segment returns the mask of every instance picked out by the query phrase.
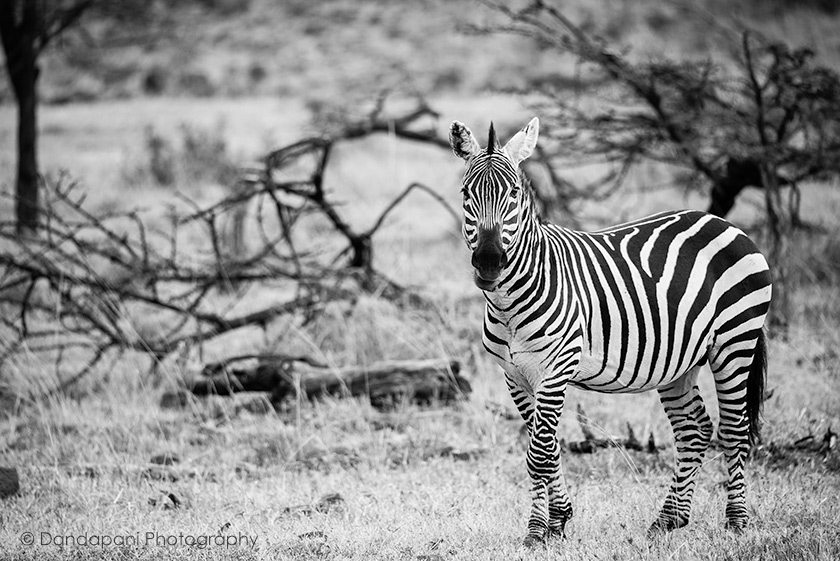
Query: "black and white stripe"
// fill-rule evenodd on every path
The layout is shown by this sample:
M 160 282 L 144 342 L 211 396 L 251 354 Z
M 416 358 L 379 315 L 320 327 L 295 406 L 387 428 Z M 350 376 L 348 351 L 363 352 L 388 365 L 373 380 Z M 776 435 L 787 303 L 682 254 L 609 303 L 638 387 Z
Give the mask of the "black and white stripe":
M 697 387 L 698 370 L 707 363 L 713 372 L 720 408 L 719 434 L 729 470 L 727 524 L 738 530 L 747 522 L 742 467 L 751 442 L 756 436 L 765 372 L 763 326 L 771 298 L 770 275 L 766 261 L 749 237 L 726 221 L 699 211 L 666 212 L 597 232 L 585 233 L 539 222 L 530 188 L 518 172 L 518 164 L 532 153 L 539 132 L 536 118 L 503 148 L 497 145 L 492 127 L 488 149 L 481 149 L 469 129 L 455 121 L 449 135 L 454 151 L 468 162 L 464 182 L 464 236 L 473 256 L 477 284 L 485 293 L 484 345 L 504 369 L 508 388 L 531 433 L 526 462 L 532 482 L 532 503 L 527 543 L 537 543 L 553 532 L 561 534 L 572 512 L 561 473 L 556 431 L 568 385 L 609 393 L 657 390 L 676 436 L 677 463 L 670 491 L 651 531 L 668 530 L 687 524 L 696 476 L 713 430 Z

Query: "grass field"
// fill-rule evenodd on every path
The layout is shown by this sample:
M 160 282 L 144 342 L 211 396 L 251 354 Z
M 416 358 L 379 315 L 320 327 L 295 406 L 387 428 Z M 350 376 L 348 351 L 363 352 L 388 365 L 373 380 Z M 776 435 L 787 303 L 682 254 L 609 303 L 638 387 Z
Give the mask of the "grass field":
M 481 349 L 482 298 L 471 281 L 471 267 L 457 224 L 428 196 L 413 194 L 375 237 L 376 265 L 388 276 L 428 297 L 435 309 L 398 306 L 374 295 L 362 297 L 351 311 L 331 306 L 304 328 L 282 320 L 261 329 L 236 331 L 204 346 L 206 360 L 243 352 L 273 350 L 311 355 L 332 365 L 370 364 L 381 360 L 448 357 L 461 359 L 474 391 L 458 405 L 423 407 L 405 404 L 383 414 L 361 398 L 288 403 L 278 411 L 268 410 L 261 395 L 198 399 L 178 409 L 161 406 L 161 395 L 175 387 L 195 364 L 167 361 L 152 375 L 147 358 L 134 355 L 111 368 L 94 370 L 67 394 L 35 399 L 27 397 L 57 382 L 51 365 L 28 355 L 0 370 L 0 411 L 0 467 L 15 466 L 21 475 L 21 493 L 0 501 L 0 559 L 388 559 L 433 561 L 486 559 L 653 560 L 840 560 L 840 453 L 813 454 L 783 449 L 803 437 L 840 430 L 840 194 L 837 182 L 803 186 L 802 215 L 820 229 L 795 235 L 785 256 L 791 269 L 789 329 L 771 332 L 763 441 L 747 466 L 749 526 L 741 536 L 723 530 L 726 472 L 719 448 L 711 447 L 699 478 L 690 525 L 653 542 L 644 535 L 663 501 L 672 471 L 672 448 L 656 454 L 608 449 L 589 455 L 563 453 L 563 465 L 575 511 L 568 538 L 533 551 L 522 548 L 529 505 L 521 422 L 502 412 L 514 412 L 500 370 Z M 349 77 L 358 81 L 358 59 L 385 54 L 398 61 L 427 46 L 408 69 L 422 87 L 432 88 L 431 104 L 442 113 L 437 129 L 443 135 L 453 118 L 481 131 L 492 118 L 500 130 L 515 130 L 531 117 L 517 98 L 477 92 L 493 86 L 516 86 L 557 70 L 535 51 L 512 51 L 518 43 L 499 43 L 500 56 L 469 67 L 454 85 L 445 81 L 474 58 L 452 60 L 431 70 L 436 60 L 453 51 L 475 57 L 473 42 L 441 32 L 443 23 L 463 18 L 461 7 L 437 1 L 352 12 L 346 2 L 323 3 L 321 28 L 303 24 L 309 3 L 287 2 L 274 18 L 290 20 L 286 35 L 275 33 L 277 21 L 266 16 L 274 4 L 255 0 L 247 20 L 217 18 L 183 55 L 170 43 L 129 60 L 141 74 L 147 64 L 171 65 L 172 75 L 203 68 L 217 85 L 219 68 L 242 73 L 264 50 L 297 45 L 267 61 L 268 77 L 257 87 L 215 91 L 228 97 L 178 97 L 186 92 L 165 90 L 162 97 L 115 98 L 41 108 L 41 164 L 50 178 L 66 168 L 81 184 L 94 211 L 138 208 L 151 224 L 164 223 L 168 205 L 184 205 L 177 192 L 207 205 L 229 193 L 219 173 L 315 131 L 309 122 L 312 99 L 339 95 Z M 366 225 L 411 181 L 423 181 L 458 209 L 461 162 L 446 150 L 399 141 L 383 135 L 338 146 L 325 179 L 327 187 L 355 227 Z M 613 396 L 570 390 L 558 437 L 570 442 L 583 437 L 574 413 L 580 404 L 599 435 L 622 437 L 629 422 L 637 436 L 671 444 L 671 430 L 655 394 Z M 670 45 L 687 55 L 705 51 L 710 40 L 676 11 L 647 1 L 635 9 L 599 2 L 589 17 L 627 24 L 619 36 L 634 45 L 662 26 L 642 54 Z M 672 186 L 645 192 L 643 188 L 669 181 L 662 170 L 642 168 L 621 195 L 581 207 L 582 223 L 592 228 L 671 208 L 705 208 L 704 196 Z M 149 164 L 149 135 L 178 147 L 188 133 L 222 141 L 209 156 L 219 159 L 218 175 L 178 166 L 172 184 L 160 184 Z M 761 17 L 767 31 L 794 37 L 814 36 L 820 50 L 837 60 L 836 17 L 805 18 L 795 11 L 781 18 Z M 0 187 L 9 187 L 14 175 L 13 107 L 0 104 Z M 729 218 L 755 235 L 763 194 L 748 190 Z M 349 38 L 367 26 L 379 25 L 366 50 L 354 51 Z M 330 76 L 319 49 L 332 42 L 328 52 L 343 55 L 341 71 Z M 701 390 L 714 419 L 718 411 L 710 374 L 701 374 Z M 401 74 L 389 66 L 370 81 L 384 83 Z M 254 290 L 242 305 L 258 304 L 273 295 Z M 136 329 L 154 329 L 156 318 L 135 317 Z M 348 37 L 331 35 L 329 25 L 344 23 Z M 246 23 L 254 28 L 248 42 L 237 34 Z M 46 84 L 53 94 L 63 84 L 58 80 Z M 315 223 L 308 232 L 315 240 L 322 231 Z M 12 210 L 3 202 L 0 217 L 7 218 Z M 409 23 L 434 11 L 414 28 Z M 186 56 L 193 66 L 176 66 Z M 84 536 L 88 544 L 68 544 Z
M 59 397 L 20 404 L 0 421 L 0 465 L 16 466 L 21 471 L 22 493 L 3 502 L 0 548 L 6 558 L 87 559 L 113 556 L 166 559 L 198 554 L 206 558 L 275 559 L 630 559 L 835 559 L 840 553 L 840 474 L 836 455 L 781 458 L 759 452 L 748 468 L 752 525 L 741 537 L 723 531 L 725 469 L 719 451 L 711 450 L 701 475 L 690 526 L 652 544 L 643 535 L 662 501 L 670 476 L 672 453 L 653 455 L 611 449 L 588 456 L 565 454 L 564 465 L 576 511 L 568 540 L 532 552 L 519 548 L 529 504 L 520 422 L 499 415 L 489 402 L 513 409 L 499 372 L 480 349 L 481 302 L 470 282 L 467 254 L 445 212 L 419 196 L 415 204 L 395 216 L 378 244 L 378 264 L 395 278 L 415 285 L 436 302 L 440 314 L 400 309 L 376 297 L 363 298 L 351 315 L 328 311 L 304 331 L 270 330 L 280 348 L 310 352 L 337 364 L 363 364 L 382 360 L 454 355 L 464 360 L 476 391 L 459 406 L 425 409 L 407 404 L 386 415 L 357 400 L 291 404 L 287 410 L 267 414 L 251 411 L 253 396 L 198 401 L 181 410 L 161 409 L 157 402 L 182 374 L 169 364 L 156 379 L 148 377 L 144 363 L 121 363 L 114 371 L 91 373 L 77 397 Z M 765 442 L 785 443 L 840 425 L 840 357 L 837 353 L 840 300 L 835 280 L 811 282 L 807 270 L 832 270 L 830 250 L 837 231 L 795 242 L 798 276 L 792 326 L 787 335 L 771 338 L 769 383 L 774 395 L 766 404 Z M 211 126 L 220 117 L 238 124 L 225 133 L 231 150 L 246 160 L 263 148 L 257 138 L 276 133 L 276 142 L 289 141 L 301 123 L 297 111 L 275 101 L 255 99 L 248 103 L 212 102 L 193 109 L 159 100 L 46 110 L 43 115 L 45 160 L 71 165 L 107 184 L 119 181 L 126 160 L 131 160 L 147 123 L 169 123 L 163 134 L 178 135 L 164 110 L 195 126 Z M 346 146 L 333 171 L 331 187 L 355 220 L 365 221 L 367 205 L 384 203 L 412 177 L 428 182 L 456 205 L 459 164 L 442 151 L 400 144 L 386 138 Z M 559 437 L 572 441 L 581 437 L 574 413 L 578 402 L 603 434 L 622 435 L 628 421 L 641 436 L 653 432 L 658 442 L 670 442 L 670 429 L 655 395 L 608 396 L 571 390 Z M 127 190 L 90 190 L 95 206 L 142 205 L 153 215 L 173 189 L 140 185 Z M 441 99 L 448 119 L 478 120 L 488 114 L 524 115 L 512 100 L 488 98 L 477 104 Z M 840 202 L 829 185 L 807 189 L 803 213 L 833 229 Z M 609 202 L 617 217 L 643 205 L 655 208 L 703 202 L 660 193 Z M 59 536 L 131 536 L 140 546 L 58 546 Z M 21 392 L 51 382 L 49 368 L 30 368 L 6 374 L 6 382 Z M 210 356 L 254 348 L 253 334 L 242 333 L 207 347 Z M 179 536 L 235 536 L 237 545 L 190 546 L 177 541 Z M 225 192 L 220 186 L 178 186 L 206 203 Z M 302 509 L 332 492 L 342 497 L 331 509 Z M 152 464 L 152 456 L 172 453 L 180 460 L 169 467 Z M 707 404 L 715 411 L 710 375 L 702 379 Z M 734 214 L 749 219 L 756 198 Z M 26 531 L 34 533 L 33 547 L 20 542 Z M 91 123 L 90 112 L 108 116 Z M 176 540 L 172 547 L 156 540 Z

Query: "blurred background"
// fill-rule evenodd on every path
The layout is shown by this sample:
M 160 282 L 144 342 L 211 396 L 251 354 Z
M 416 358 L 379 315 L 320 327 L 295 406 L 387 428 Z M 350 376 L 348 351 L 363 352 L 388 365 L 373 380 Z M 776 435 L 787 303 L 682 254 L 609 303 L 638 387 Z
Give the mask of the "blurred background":
M 833 430 L 840 421 L 840 191 L 840 3 L 833 0 L 475 2 L 471 0 L 369 1 L 190 0 L 162 1 L 9 0 L 0 7 L 5 66 L 0 91 L 0 463 L 16 470 L 0 540 L 21 555 L 61 555 L 58 549 L 21 550 L 17 535 L 39 518 L 45 527 L 135 532 L 166 524 L 196 533 L 227 526 L 262 536 L 262 546 L 242 558 L 271 556 L 359 558 L 384 552 L 394 558 L 468 558 L 514 554 L 527 499 L 520 424 L 497 367 L 480 348 L 483 305 L 460 233 L 462 161 L 447 148 L 450 122 L 466 122 L 483 145 L 492 120 L 504 142 L 535 115 L 541 118 L 540 148 L 524 167 L 544 217 L 565 226 L 592 230 L 667 209 L 698 208 L 726 217 L 760 243 L 775 273 L 765 445 L 754 461 L 755 515 L 764 524 L 737 543 L 721 533 L 723 466 L 706 467 L 694 511 L 704 532 L 680 539 L 711 557 L 833 559 L 840 541 L 836 500 L 838 460 Z M 571 554 L 637 555 L 631 536 L 652 518 L 670 475 L 670 429 L 655 396 L 608 396 L 571 391 L 559 438 L 570 444 L 605 439 L 625 445 L 570 457 L 567 471 L 584 520 Z M 665 543 L 647 554 L 666 559 L 679 544 Z M 711 381 L 702 380 L 706 403 L 716 410 Z M 632 451 L 650 437 L 652 449 Z

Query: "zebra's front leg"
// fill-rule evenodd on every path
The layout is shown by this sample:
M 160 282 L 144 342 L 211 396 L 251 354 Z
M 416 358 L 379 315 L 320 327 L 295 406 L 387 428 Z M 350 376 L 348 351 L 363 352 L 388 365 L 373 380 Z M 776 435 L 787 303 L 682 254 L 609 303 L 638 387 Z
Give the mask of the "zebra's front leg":
M 565 525 L 572 515 L 571 504 L 567 494 L 561 468 L 559 449 L 556 436 L 559 421 L 564 401 L 565 387 L 558 390 L 536 392 L 527 456 L 527 466 L 532 485 L 531 490 L 532 503 L 528 526 L 528 534 L 524 541 L 525 545 L 531 547 L 544 542 L 550 536 L 564 536 Z

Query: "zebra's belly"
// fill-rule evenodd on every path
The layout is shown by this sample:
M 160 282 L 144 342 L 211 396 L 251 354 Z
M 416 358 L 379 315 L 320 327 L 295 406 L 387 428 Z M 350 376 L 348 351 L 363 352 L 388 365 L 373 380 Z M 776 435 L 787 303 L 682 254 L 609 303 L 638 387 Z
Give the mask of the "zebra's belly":
M 695 342 L 697 352 L 681 355 L 671 353 L 668 358 L 664 354 L 652 356 L 649 348 L 629 348 L 623 357 L 611 355 L 605 360 L 603 352 L 589 350 L 583 352 L 576 375 L 570 381 L 573 385 L 589 390 L 608 393 L 637 393 L 651 390 L 667 385 L 681 377 L 695 365 L 689 360 L 689 356 L 697 356 L 700 350 L 707 347 L 708 342 L 704 340 Z
M 633 376 L 634 373 L 626 370 L 619 371 L 617 367 L 608 363 L 606 367 L 603 367 L 603 358 L 590 354 L 583 354 L 578 372 L 570 381 L 571 384 L 586 390 L 608 393 L 637 393 L 651 390 L 662 384 L 657 384 L 646 375 Z

